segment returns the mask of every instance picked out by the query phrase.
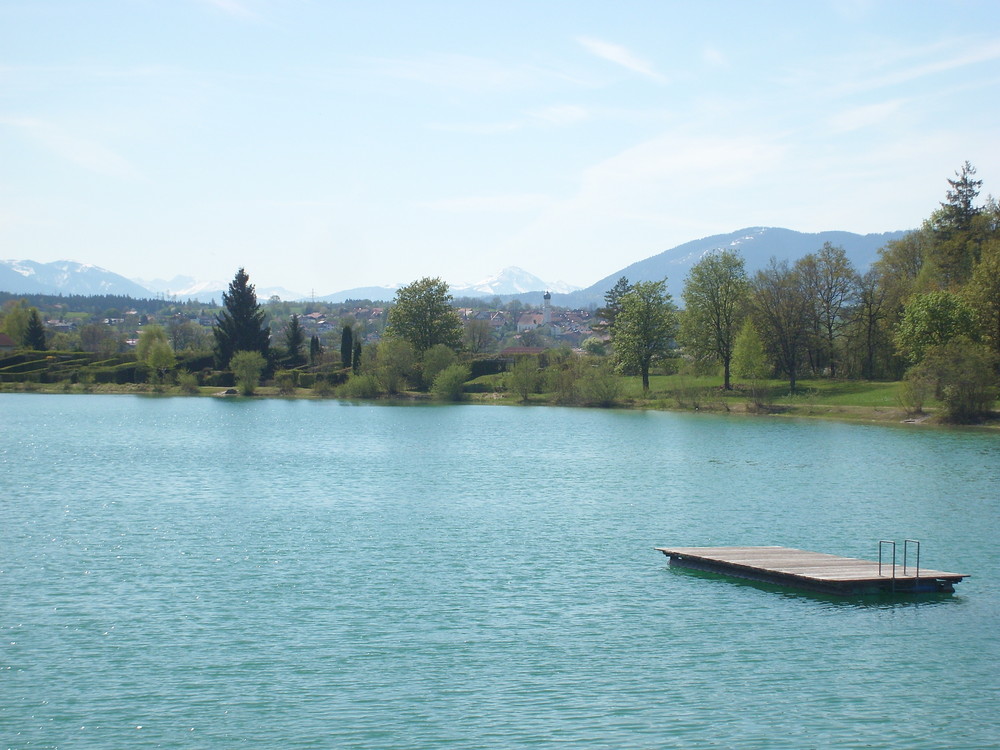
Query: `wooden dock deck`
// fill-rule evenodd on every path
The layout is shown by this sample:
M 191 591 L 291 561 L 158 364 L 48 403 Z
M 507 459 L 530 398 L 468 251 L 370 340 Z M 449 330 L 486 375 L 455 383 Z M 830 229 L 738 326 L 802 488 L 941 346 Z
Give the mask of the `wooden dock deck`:
M 656 547 L 670 559 L 670 565 L 827 593 L 846 595 L 889 592 L 910 593 L 949 592 L 968 575 L 918 568 L 911 564 L 904 570 L 902 565 L 883 561 L 880 572 L 878 562 L 775 546 L 756 546 L 752 547 Z

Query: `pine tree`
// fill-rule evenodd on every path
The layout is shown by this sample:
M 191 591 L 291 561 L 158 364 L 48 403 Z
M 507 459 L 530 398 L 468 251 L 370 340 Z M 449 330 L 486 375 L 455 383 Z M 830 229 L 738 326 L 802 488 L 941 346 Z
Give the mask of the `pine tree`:
M 352 366 L 353 341 L 353 332 L 351 326 L 344 325 L 342 331 L 340 350 L 341 361 L 344 368 L 348 368 Z
M 973 218 L 982 211 L 974 205 L 983 181 L 974 179 L 977 170 L 966 160 L 960 171 L 956 172 L 956 180 L 946 180 L 951 187 L 946 193 L 947 201 L 941 203 L 945 222 L 949 228 L 959 232 L 968 232 L 971 227 Z
M 46 350 L 46 336 L 44 326 L 41 320 L 37 308 L 31 308 L 28 318 L 27 325 L 24 337 L 24 344 L 28 349 L 36 351 L 42 351 Z
M 249 283 L 249 277 L 242 266 L 237 272 L 226 293 L 223 293 L 223 311 L 216 316 L 216 324 L 213 329 L 216 341 L 215 352 L 217 363 L 221 369 L 227 367 L 234 353 L 238 351 L 255 351 L 267 357 L 269 347 L 270 329 L 264 325 L 265 314 L 258 303 L 254 285 Z
M 310 363 L 316 365 L 322 353 L 322 348 L 319 337 L 316 335 L 312 335 L 310 342 Z
M 591 327 L 597 333 L 610 332 L 614 325 L 621 306 L 621 298 L 633 288 L 626 276 L 621 276 L 613 286 L 604 296 L 605 306 L 596 310 L 596 316 L 601 321 Z
M 286 344 L 288 351 L 288 361 L 290 365 L 294 367 L 302 364 L 302 349 L 305 334 L 302 328 L 297 314 L 292 314 L 290 321 L 285 331 Z

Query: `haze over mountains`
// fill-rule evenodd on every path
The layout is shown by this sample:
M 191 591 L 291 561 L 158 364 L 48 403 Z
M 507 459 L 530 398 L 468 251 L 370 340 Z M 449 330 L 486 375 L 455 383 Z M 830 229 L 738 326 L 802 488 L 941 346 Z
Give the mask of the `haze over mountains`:
M 827 242 L 843 248 L 858 270 L 863 272 L 878 256 L 878 250 L 889 242 L 901 238 L 907 230 L 863 235 L 840 231 L 803 233 L 781 228 L 755 227 L 691 241 L 632 264 L 581 289 L 559 282 L 547 282 L 517 267 L 508 267 L 497 274 L 471 285 L 450 284 L 454 297 L 498 297 L 505 302 L 516 298 L 533 305 L 544 291 L 552 291 L 552 303 L 559 306 L 582 308 L 603 303 L 603 294 L 623 275 L 633 282 L 668 279 L 668 289 L 678 303 L 689 269 L 707 253 L 720 248 L 740 250 L 750 273 L 765 266 L 771 257 L 792 261 L 819 249 Z M 17 294 L 120 295 L 141 298 L 167 296 L 182 300 L 194 299 L 203 302 L 220 301 L 229 281 L 200 281 L 190 276 L 178 276 L 170 280 L 132 280 L 96 266 L 70 261 L 43 263 L 27 260 L 0 260 L 0 290 Z M 392 300 L 396 288 L 382 287 L 357 287 L 314 297 L 315 301 L 340 302 L 350 299 Z M 283 300 L 306 300 L 312 296 L 279 287 L 265 285 L 267 280 L 253 278 L 253 269 L 248 265 L 247 270 L 256 286 L 259 299 L 264 300 L 276 295 Z

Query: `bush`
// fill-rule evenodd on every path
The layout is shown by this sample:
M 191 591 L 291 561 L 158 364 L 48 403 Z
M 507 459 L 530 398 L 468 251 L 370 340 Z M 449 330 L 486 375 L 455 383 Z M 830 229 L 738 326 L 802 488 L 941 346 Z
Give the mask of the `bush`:
M 461 401 L 465 396 L 463 387 L 471 372 L 469 367 L 457 363 L 444 368 L 435 378 L 431 390 L 436 399 L 451 401 Z
M 520 396 L 522 402 L 527 402 L 531 393 L 536 392 L 540 379 L 539 363 L 537 358 L 530 356 L 523 356 L 518 358 L 505 375 L 504 382 L 506 389 Z
M 943 344 L 929 347 L 922 362 L 907 373 L 907 382 L 934 384 L 937 397 L 942 401 L 944 421 L 956 423 L 973 423 L 988 415 L 997 397 L 995 357 L 985 346 L 975 343 L 964 337 L 959 337 Z
M 236 351 L 230 361 L 230 368 L 234 375 L 238 387 L 241 393 L 246 396 L 252 395 L 259 384 L 261 374 L 266 366 L 266 360 L 259 351 Z
M 195 395 L 199 393 L 198 377 L 193 373 L 186 373 L 178 374 L 177 382 L 181 392 L 190 395 Z
M 432 388 L 438 375 L 449 367 L 457 363 L 457 355 L 453 350 L 442 344 L 437 344 L 424 352 L 421 362 L 422 371 L 421 376 L 424 385 Z
M 620 397 L 622 386 L 622 382 L 615 372 L 613 367 L 607 360 L 603 360 L 587 368 L 578 382 L 577 386 L 580 402 L 585 405 L 591 406 L 612 407 Z
M 913 373 L 908 375 L 901 383 L 897 392 L 896 400 L 908 416 L 923 414 L 923 407 L 933 388 L 933 384 L 925 377 Z
M 546 373 L 547 388 L 552 394 L 552 400 L 559 404 L 574 404 L 579 402 L 578 383 L 581 376 L 582 362 L 575 357 L 567 359 L 560 364 L 549 367 Z
M 335 395 L 335 388 L 327 379 L 319 379 L 312 387 L 313 393 L 316 397 L 323 398 L 328 398 Z
M 297 386 L 298 376 L 298 371 L 290 370 L 281 370 L 275 376 L 275 384 L 280 395 L 294 395 Z
M 476 359 L 469 363 L 471 369 L 470 378 L 475 379 L 487 375 L 496 375 L 505 371 L 505 360 L 498 357 L 483 358 Z
M 372 399 L 381 395 L 378 379 L 373 374 L 363 374 L 350 377 L 345 383 L 337 388 L 337 395 L 343 398 L 354 399 Z

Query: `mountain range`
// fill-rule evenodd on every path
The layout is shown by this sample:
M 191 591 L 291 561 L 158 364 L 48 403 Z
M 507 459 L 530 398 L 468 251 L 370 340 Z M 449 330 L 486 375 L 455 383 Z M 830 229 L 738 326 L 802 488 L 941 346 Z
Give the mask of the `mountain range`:
M 528 304 L 538 305 L 542 292 L 551 291 L 553 305 L 576 308 L 602 304 L 604 295 L 622 275 L 632 282 L 667 279 L 668 290 L 679 302 L 684 281 L 691 267 L 707 253 L 720 248 L 740 250 L 750 273 L 764 267 L 771 257 L 792 261 L 819 249 L 827 242 L 842 248 L 858 270 L 863 271 L 878 257 L 878 250 L 891 241 L 901 238 L 907 230 L 863 235 L 841 231 L 806 233 L 781 228 L 753 227 L 691 241 L 632 264 L 581 289 L 558 282 L 547 282 L 517 267 L 508 267 L 493 276 L 471 285 L 451 285 L 451 293 L 456 297 L 498 297 L 504 302 L 517 299 Z M 117 295 L 144 298 L 165 296 L 177 299 L 220 302 L 229 282 L 200 281 L 190 276 L 177 276 L 170 280 L 132 280 L 96 266 L 70 261 L 43 263 L 27 260 L 0 260 L 0 290 L 16 294 Z M 316 297 L 317 301 L 337 303 L 350 299 L 391 300 L 397 289 L 388 287 L 359 287 Z M 308 296 L 279 287 L 257 287 L 257 294 L 262 301 L 276 295 L 283 300 L 302 300 Z

